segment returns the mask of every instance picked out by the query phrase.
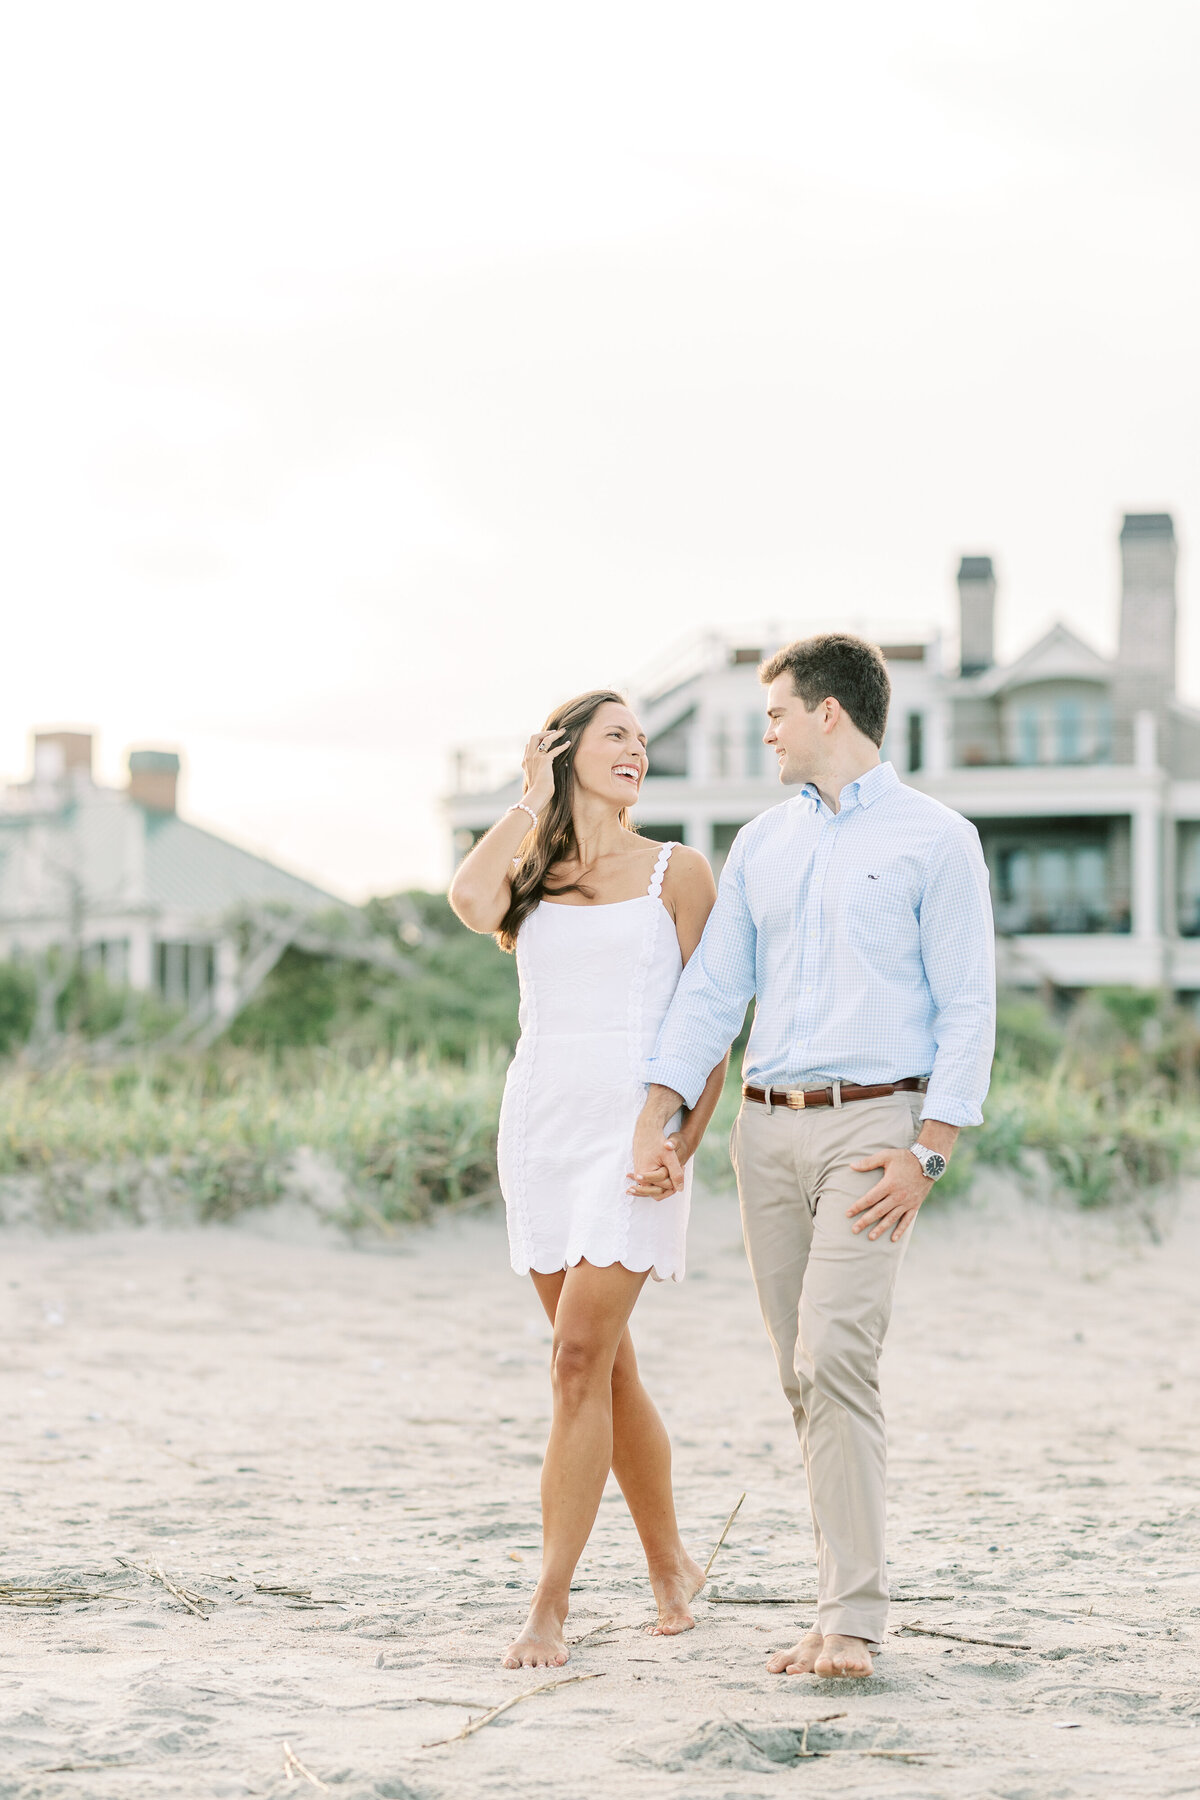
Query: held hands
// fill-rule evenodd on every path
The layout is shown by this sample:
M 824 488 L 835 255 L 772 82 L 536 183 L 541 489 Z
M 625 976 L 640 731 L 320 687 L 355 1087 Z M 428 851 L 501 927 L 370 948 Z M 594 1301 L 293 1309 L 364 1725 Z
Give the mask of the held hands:
M 908 1148 L 882 1152 L 855 1160 L 850 1166 L 857 1171 L 883 1169 L 883 1174 L 873 1187 L 847 1210 L 847 1217 L 856 1220 L 852 1228 L 856 1235 L 869 1227 L 868 1240 L 876 1240 L 892 1225 L 892 1242 L 898 1241 L 910 1227 L 920 1206 L 935 1183 L 923 1175 L 921 1164 Z
M 535 732 L 529 739 L 523 756 L 524 786 L 522 800 L 539 813 L 554 797 L 554 764 L 557 757 L 569 747 L 569 740 L 555 742 L 564 735 L 561 729 Z
M 694 1147 L 682 1129 L 664 1137 L 661 1127 L 641 1119 L 635 1132 L 633 1152 L 634 1169 L 629 1172 L 627 1193 L 634 1197 L 648 1197 L 659 1201 L 682 1189 L 684 1184 L 683 1166 L 693 1153 Z

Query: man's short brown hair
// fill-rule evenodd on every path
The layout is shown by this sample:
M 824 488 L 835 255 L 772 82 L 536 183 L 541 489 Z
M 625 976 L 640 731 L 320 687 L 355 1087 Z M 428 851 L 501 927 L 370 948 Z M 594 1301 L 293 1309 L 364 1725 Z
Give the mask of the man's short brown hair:
M 827 697 L 836 698 L 859 731 L 881 746 L 886 727 L 892 687 L 883 654 L 875 645 L 849 633 L 828 633 L 798 640 L 782 648 L 762 663 L 758 675 L 765 686 L 787 672 L 791 676 L 794 690 L 810 713 Z

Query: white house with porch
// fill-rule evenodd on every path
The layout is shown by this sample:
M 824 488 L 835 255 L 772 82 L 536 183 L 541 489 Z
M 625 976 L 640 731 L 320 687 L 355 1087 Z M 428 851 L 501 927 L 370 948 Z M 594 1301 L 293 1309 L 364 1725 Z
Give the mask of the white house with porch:
M 1014 661 L 999 665 L 994 650 L 996 583 L 990 556 L 963 556 L 958 573 L 959 649 L 953 660 L 933 635 L 883 645 L 895 689 L 884 751 L 903 779 L 963 813 L 977 825 L 991 872 L 1001 978 L 1010 985 L 1079 988 L 1103 983 L 1165 988 L 1200 998 L 1200 713 L 1176 697 L 1176 538 L 1169 514 L 1129 514 L 1118 539 L 1122 574 L 1117 658 L 1109 660 L 1062 624 L 1056 624 Z M 648 730 L 650 767 L 637 811 L 638 828 L 651 837 L 678 839 L 703 849 L 718 870 L 737 831 L 753 816 L 788 797 L 761 742 L 764 719 L 757 665 L 784 638 L 748 631 L 731 637 L 709 635 L 682 650 L 671 672 L 632 698 Z M 520 793 L 516 774 L 499 780 L 467 749 L 456 758 L 457 786 L 444 803 L 459 857 Z
M 94 780 L 91 734 L 73 731 L 42 731 L 34 736 L 32 776 L 0 793 L 0 958 L 44 962 L 49 951 L 64 951 L 103 971 L 115 985 L 158 991 L 167 1003 L 217 1025 L 236 1011 L 249 957 L 257 958 L 257 979 L 290 942 L 301 942 L 305 923 L 339 915 L 352 925 L 358 911 L 315 885 L 181 818 L 175 806 L 180 759 L 173 751 L 143 750 L 130 753 L 128 785 L 113 789 Z M 242 942 L 234 923 L 251 911 L 268 918 L 271 941 Z

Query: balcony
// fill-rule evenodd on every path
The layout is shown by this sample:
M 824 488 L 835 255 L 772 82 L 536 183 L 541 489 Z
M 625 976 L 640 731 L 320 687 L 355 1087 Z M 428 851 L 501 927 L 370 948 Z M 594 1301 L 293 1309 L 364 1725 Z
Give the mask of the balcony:
M 957 768 L 990 767 L 1006 768 L 1128 766 L 1136 761 L 1133 723 L 1128 720 L 1113 721 L 1107 714 L 1033 709 L 999 719 L 955 720 L 951 744 L 952 765 Z

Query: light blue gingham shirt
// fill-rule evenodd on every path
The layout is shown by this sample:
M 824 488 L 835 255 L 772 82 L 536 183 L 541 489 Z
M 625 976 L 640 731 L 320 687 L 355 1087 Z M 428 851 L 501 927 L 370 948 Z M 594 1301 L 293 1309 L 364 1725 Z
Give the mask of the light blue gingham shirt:
M 743 1080 L 761 1087 L 814 1086 L 836 1078 L 861 1085 L 929 1075 L 922 1116 L 961 1126 L 980 1124 L 995 1042 L 994 940 L 987 870 L 975 827 L 953 810 L 901 783 L 891 764 L 884 761 L 842 789 L 835 814 L 811 785 L 748 823 L 735 839 L 701 943 L 684 971 L 643 1078 L 677 1091 L 691 1107 L 742 1024 L 749 999 L 756 995 L 756 1012 L 743 1067 Z

